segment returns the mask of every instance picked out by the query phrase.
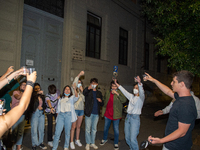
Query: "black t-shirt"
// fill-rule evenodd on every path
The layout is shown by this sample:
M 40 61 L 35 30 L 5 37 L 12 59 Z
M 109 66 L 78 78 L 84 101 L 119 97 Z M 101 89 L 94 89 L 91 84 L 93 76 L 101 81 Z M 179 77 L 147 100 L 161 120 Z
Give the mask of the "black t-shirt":
M 190 150 L 192 145 L 192 131 L 194 127 L 195 123 L 195 120 L 197 116 L 197 112 L 195 104 L 195 102 L 192 96 L 180 97 L 179 96 L 176 92 L 174 95 L 174 96 L 176 100 L 173 104 L 173 105 L 170 111 L 169 117 L 166 128 L 165 132 L 165 136 L 166 136 L 178 129 L 178 122 L 180 122 L 186 124 L 191 124 L 185 136 L 182 137 L 172 141 L 165 143 L 165 147 L 169 149 L 170 150 Z

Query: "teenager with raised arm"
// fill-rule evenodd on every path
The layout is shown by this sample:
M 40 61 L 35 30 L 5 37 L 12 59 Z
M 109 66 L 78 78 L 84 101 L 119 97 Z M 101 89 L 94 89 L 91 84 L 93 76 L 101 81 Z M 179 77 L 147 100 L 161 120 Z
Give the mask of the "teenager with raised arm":
M 101 145 L 103 145 L 108 141 L 107 136 L 108 138 L 108 133 L 111 123 L 112 122 L 113 122 L 114 136 L 114 150 L 118 150 L 119 148 L 118 144 L 119 134 L 119 123 L 122 117 L 123 102 L 124 103 L 127 101 L 126 98 L 118 88 L 114 81 L 112 80 L 110 84 L 110 89 L 106 91 L 104 97 L 103 96 L 104 105 L 102 108 L 102 117 L 106 118 L 105 119 L 104 132 L 103 138 L 100 144 Z M 118 84 L 118 81 L 117 82 Z
M 80 79 L 80 77 L 84 75 L 84 71 L 81 71 L 78 75 L 74 80 L 73 84 L 76 84 L 76 89 L 78 93 L 79 97 L 78 101 L 76 102 L 75 102 L 74 106 L 77 117 L 77 119 L 74 123 L 73 121 L 70 134 L 71 137 L 69 138 L 71 139 L 70 146 L 71 149 L 75 149 L 74 140 L 74 133 L 76 128 L 76 137 L 75 144 L 79 146 L 80 148 L 82 145 L 80 141 L 79 134 L 80 136 L 80 128 L 82 123 L 84 112 L 84 106 L 85 98 L 83 94 L 83 83 Z M 74 91 L 73 92 L 74 94 Z
M 27 108 L 30 101 L 31 96 L 33 88 L 34 82 L 35 82 L 37 73 L 35 72 L 34 71 L 31 75 L 27 74 L 27 85 L 25 90 L 21 98 L 19 105 L 15 107 L 10 111 L 6 114 L 2 116 L 0 116 L 0 137 L 2 137 L 2 136 L 5 132 L 6 131 L 13 126 L 22 115 Z M 17 76 L 22 74 L 22 72 L 23 71 L 19 70 L 6 77 L 8 78 L 0 82 L 0 85 L 1 87 L 8 83 L 8 79 L 10 81 L 12 79 Z
M 157 138 L 150 136 L 149 135 L 148 139 L 150 143 L 155 144 L 164 143 L 163 148 L 163 150 L 190 150 L 192 146 L 192 131 L 194 127 L 195 123 L 195 120 L 197 116 L 197 112 L 194 100 L 190 93 L 191 86 L 193 81 L 193 74 L 188 71 L 183 70 L 173 74 L 173 79 L 171 83 L 172 89 L 174 90 L 172 90 L 168 87 L 152 77 L 149 74 L 145 73 L 147 75 L 146 79 L 154 83 L 166 94 L 172 98 L 176 99 L 170 111 L 168 120 L 165 132 L 165 137 L 161 138 Z
M 134 85 L 133 92 L 133 94 L 127 91 L 120 85 L 115 81 L 115 83 L 119 89 L 129 101 L 128 107 L 127 110 L 127 115 L 125 121 L 125 125 L 124 129 L 126 142 L 131 150 L 139 150 L 138 141 L 137 142 L 137 137 L 139 133 L 140 125 L 140 116 L 143 105 L 145 99 L 144 88 L 143 90 L 143 85 L 139 76 L 138 76 L 134 79 L 138 82 Z

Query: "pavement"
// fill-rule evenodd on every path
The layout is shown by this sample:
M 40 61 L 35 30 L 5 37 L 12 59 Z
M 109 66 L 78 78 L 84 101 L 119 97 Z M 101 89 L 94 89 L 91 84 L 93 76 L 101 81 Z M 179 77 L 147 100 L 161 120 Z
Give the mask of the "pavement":
M 168 117 L 168 115 L 164 115 L 159 117 L 155 117 L 153 116 L 154 112 L 160 109 L 163 109 L 165 106 L 169 104 L 169 101 L 165 102 L 156 102 L 152 103 L 144 104 L 141 116 L 141 121 L 140 132 L 138 136 L 138 141 L 139 145 L 142 141 L 146 140 L 149 135 L 151 135 L 155 137 L 163 137 Z M 99 150 L 114 150 L 114 133 L 112 125 L 112 123 L 110 127 L 108 137 L 108 141 L 105 145 L 101 146 L 100 147 L 100 143 L 103 137 L 104 121 L 104 119 L 100 117 L 98 124 L 96 138 L 95 144 L 97 145 Z M 200 120 L 196 120 L 196 124 L 192 134 L 193 144 L 193 146 L 191 150 L 200 150 Z M 129 148 L 126 143 L 125 141 L 124 134 L 124 126 L 125 114 L 123 114 L 123 116 L 120 122 L 119 127 L 119 149 L 124 150 L 129 150 Z M 23 141 L 23 150 L 31 150 L 32 145 L 31 144 L 31 135 L 30 124 L 26 124 Z M 78 150 L 84 150 L 86 145 L 85 140 L 85 126 L 84 119 L 81 127 L 80 140 L 83 145 L 82 147 L 77 147 L 79 146 L 75 145 L 75 149 Z M 10 140 L 11 135 L 9 133 L 7 139 L 3 140 L 7 148 L 7 150 L 11 150 L 12 145 L 11 144 Z M 145 149 L 148 150 L 162 150 L 162 146 L 161 144 L 159 145 L 150 145 Z M 58 150 L 63 150 L 64 142 L 65 138 L 64 137 L 64 131 L 61 136 L 61 141 L 59 144 Z M 47 123 L 45 127 L 45 132 L 44 143 L 47 147 L 48 150 L 52 150 L 50 149 L 52 148 L 47 145 Z M 37 148 L 38 150 L 41 148 Z M 93 150 L 93 148 L 90 149 Z

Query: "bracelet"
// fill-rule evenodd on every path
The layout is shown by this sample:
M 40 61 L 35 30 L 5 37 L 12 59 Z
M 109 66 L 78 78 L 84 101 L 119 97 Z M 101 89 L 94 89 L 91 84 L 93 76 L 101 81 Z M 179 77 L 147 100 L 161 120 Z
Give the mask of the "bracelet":
M 34 86 L 34 83 L 31 81 L 27 81 L 26 85 L 30 85 L 33 89 Z
M 9 85 L 10 81 L 6 76 L 7 81 L 8 79 L 8 83 Z

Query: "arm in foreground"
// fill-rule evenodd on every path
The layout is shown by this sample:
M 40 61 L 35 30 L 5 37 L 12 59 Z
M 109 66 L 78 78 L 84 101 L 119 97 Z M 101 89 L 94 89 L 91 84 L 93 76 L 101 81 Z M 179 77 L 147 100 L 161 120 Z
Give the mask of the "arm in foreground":
M 185 136 L 185 135 L 187 132 L 191 124 L 187 124 L 179 122 L 178 123 L 178 129 L 173 132 L 170 134 L 163 138 L 155 138 L 151 136 L 148 137 L 148 141 L 152 143 L 153 144 L 157 144 L 164 143 L 175 140 L 184 136 Z
M 27 85 L 23 95 L 18 106 L 15 107 L 6 114 L 4 116 L 0 116 L 0 127 L 1 125 L 0 132 L 0 137 L 11 127 L 15 124 L 22 115 L 27 108 L 30 101 L 31 96 L 33 89 L 33 87 L 29 85 Z M 36 77 L 36 72 L 34 72 L 30 75 L 27 74 L 27 81 L 33 81 L 31 82 L 35 83 Z

